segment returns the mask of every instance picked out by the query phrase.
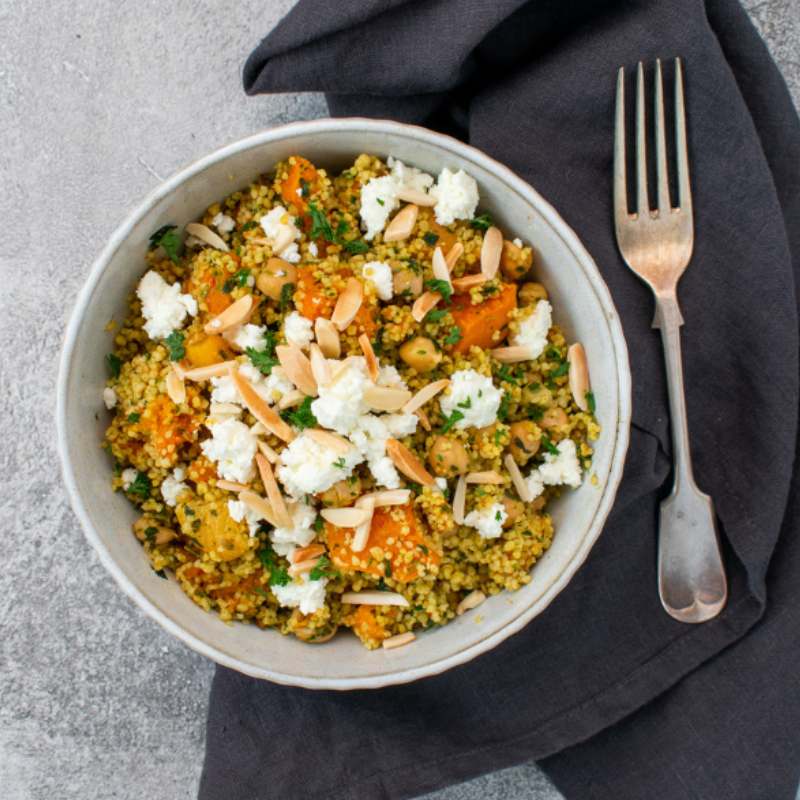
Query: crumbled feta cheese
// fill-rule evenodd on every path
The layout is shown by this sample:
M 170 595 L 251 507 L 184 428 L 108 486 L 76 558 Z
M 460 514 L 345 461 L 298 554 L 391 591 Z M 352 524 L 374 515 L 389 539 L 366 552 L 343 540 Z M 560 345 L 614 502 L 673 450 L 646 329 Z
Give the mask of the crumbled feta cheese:
M 462 170 L 453 173 L 448 168 L 444 168 L 438 177 L 436 186 L 432 188 L 431 193 L 437 200 L 434 210 L 437 223 L 444 226 L 451 225 L 456 219 L 472 219 L 479 202 L 478 188 L 476 181 Z
M 277 475 L 287 492 L 294 497 L 299 497 L 305 494 L 315 494 L 326 490 L 338 481 L 350 477 L 355 466 L 363 461 L 362 454 L 354 447 L 344 454 L 326 447 L 309 436 L 300 434 L 281 452 Z
M 301 255 L 300 255 L 297 242 L 293 242 L 281 250 L 280 255 L 282 259 L 290 263 L 298 263 L 301 259 Z
M 443 493 L 447 491 L 448 487 L 447 479 L 443 477 L 436 477 L 434 480 L 436 485 Z
M 379 261 L 371 261 L 364 264 L 362 268 L 362 275 L 374 285 L 378 296 L 382 300 L 387 301 L 391 299 L 393 295 L 393 274 L 391 268 L 387 263 Z
M 450 378 L 450 386 L 448 392 L 441 396 L 440 403 L 442 413 L 449 418 L 456 411 L 463 415 L 453 426 L 457 429 L 465 429 L 471 427 L 482 428 L 495 422 L 503 393 L 494 386 L 491 379 L 472 369 L 455 371 Z
M 312 542 L 315 536 L 314 523 L 316 519 L 316 510 L 304 502 L 299 502 L 289 507 L 289 511 L 292 523 L 291 527 L 275 527 L 270 534 L 270 538 L 274 546 L 275 552 L 287 558 L 296 547 L 304 547 Z
M 529 348 L 531 352 L 531 358 L 537 358 L 544 350 L 547 345 L 547 335 L 552 323 L 552 308 L 548 300 L 540 300 L 536 305 L 533 313 L 520 321 L 518 330 L 511 339 L 510 343 L 515 346 L 523 346 Z
M 369 383 L 365 366 L 362 366 L 363 359 L 352 359 L 341 373 L 337 380 L 325 386 L 318 386 L 319 395 L 311 404 L 311 410 L 321 426 L 335 431 L 346 436 L 355 428 L 360 416 L 368 411 L 363 401 L 363 394 Z
M 134 482 L 136 481 L 138 474 L 137 470 L 130 468 L 126 468 L 121 474 L 122 485 L 124 490 L 127 491 Z
M 278 401 L 284 395 L 294 390 L 294 386 L 287 376 L 282 367 L 276 365 L 272 369 L 263 384 L 263 393 L 267 401 L 272 403 Z
M 260 223 L 265 235 L 275 245 L 279 245 L 274 254 L 292 263 L 299 261 L 300 257 L 296 241 L 300 238 L 301 233 L 294 223 L 293 216 L 282 206 L 278 205 L 260 219 Z
M 287 387 L 282 390 L 281 395 L 292 389 L 293 385 L 289 384 L 281 368 L 274 366 L 269 377 L 265 382 L 265 376 L 248 360 L 239 363 L 238 371 L 267 402 L 274 402 L 274 389 L 279 385 Z M 227 403 L 242 404 L 242 399 L 231 376 L 225 375 L 217 377 L 211 377 L 210 382 L 212 387 L 211 398 L 212 403 Z
M 488 539 L 498 538 L 502 532 L 502 526 L 507 517 L 507 513 L 502 503 L 495 503 L 490 506 L 483 509 L 470 512 L 464 519 L 464 524 L 468 526 L 473 527 L 477 530 L 481 538 Z
M 266 327 L 247 323 L 234 331 L 232 336 L 222 335 L 227 339 L 235 344 L 240 350 L 244 351 L 249 348 L 260 351 L 265 348 L 265 341 Z
M 165 478 L 161 485 L 161 493 L 164 500 L 167 505 L 173 507 L 176 505 L 178 496 L 188 489 L 188 485 L 184 482 L 185 472 L 183 468 L 178 467 L 174 469 L 172 475 Z
M 313 324 L 311 320 L 303 316 L 298 311 L 293 311 L 284 318 L 284 335 L 289 343 L 306 349 L 313 339 Z
M 233 520 L 239 522 L 246 522 L 251 538 L 257 535 L 262 517 L 242 501 L 238 500 L 228 500 L 228 513 Z
M 137 294 L 142 304 L 142 313 L 145 320 L 144 328 L 151 339 L 166 338 L 176 329 L 182 326 L 188 315 L 196 315 L 198 310 L 196 300 L 189 294 L 182 294 L 180 283 L 169 285 L 157 272 L 150 270 L 141 280 L 137 289 Z
M 516 247 L 521 248 L 524 246 L 522 241 L 519 237 L 515 237 L 512 242 Z
M 393 365 L 381 365 L 379 368 L 379 373 L 376 385 L 381 386 L 401 388 L 407 388 L 406 384 L 403 380 L 398 371 Z
M 273 584 L 270 588 L 281 606 L 293 608 L 297 607 L 304 614 L 312 614 L 319 610 L 325 604 L 327 579 L 311 580 L 304 575 L 298 575 L 292 583 L 282 586 Z
M 531 471 L 531 472 L 525 480 L 532 501 L 543 493 L 545 486 L 537 467 Z
M 365 414 L 358 418 L 356 428 L 350 433 L 350 440 L 360 451 L 368 463 L 370 471 L 378 484 L 390 489 L 400 488 L 400 477 L 392 461 L 386 454 L 386 443 L 389 437 L 401 437 L 413 434 L 416 430 L 418 419 L 415 414 L 389 414 L 378 416 L 371 414 Z
M 559 441 L 556 445 L 559 454 L 544 453 L 544 463 L 540 465 L 538 469 L 540 477 L 545 485 L 560 485 L 564 484 L 574 488 L 581 484 L 581 468 L 578 460 L 575 442 L 569 438 Z
M 117 404 L 118 400 L 117 395 L 114 389 L 110 387 L 103 388 L 102 396 L 105 406 L 108 410 L 112 410 Z
M 201 443 L 201 449 L 208 458 L 216 463 L 219 476 L 226 480 L 243 483 L 247 483 L 251 479 L 253 472 L 253 461 L 257 447 L 257 440 L 247 425 L 234 418 L 228 418 L 220 422 L 208 426 L 212 436 Z
M 433 176 L 418 169 L 407 165 L 390 155 L 387 160 L 387 164 L 391 170 L 391 174 L 399 186 L 422 192 L 428 191 L 434 182 Z
M 312 257 L 317 258 L 319 253 L 317 244 L 315 242 L 311 242 L 308 246 L 308 250 Z
M 221 233 L 228 233 L 234 230 L 235 226 L 235 222 L 233 218 L 221 212 L 219 212 L 212 218 L 211 223 Z

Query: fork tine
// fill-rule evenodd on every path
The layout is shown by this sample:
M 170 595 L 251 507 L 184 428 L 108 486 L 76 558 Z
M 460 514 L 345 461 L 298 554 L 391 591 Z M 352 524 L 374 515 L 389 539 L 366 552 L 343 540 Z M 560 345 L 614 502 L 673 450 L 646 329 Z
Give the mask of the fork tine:
M 670 209 L 670 198 L 668 180 L 665 135 L 662 70 L 660 59 L 656 59 L 655 93 L 655 125 L 656 147 L 656 173 L 657 179 L 658 209 L 660 214 L 666 214 Z
M 691 213 L 692 204 L 688 160 L 685 107 L 684 99 L 682 67 L 681 60 L 676 57 L 675 62 L 675 124 L 677 172 L 679 196 L 679 208 Z
M 650 210 L 648 191 L 647 168 L 646 133 L 644 92 L 644 74 L 642 62 L 639 62 L 637 69 L 636 96 L 636 153 L 637 175 L 637 211 L 640 216 L 646 215 Z
M 616 98 L 613 181 L 614 207 L 614 213 L 617 224 L 628 217 L 626 158 L 625 131 L 624 70 L 621 66 L 618 72 Z

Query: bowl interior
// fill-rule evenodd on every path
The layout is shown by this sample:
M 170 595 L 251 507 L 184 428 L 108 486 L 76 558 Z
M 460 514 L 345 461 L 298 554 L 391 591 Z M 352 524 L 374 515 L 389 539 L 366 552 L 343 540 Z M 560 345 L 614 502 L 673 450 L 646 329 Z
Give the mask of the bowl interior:
M 63 355 L 59 389 L 60 444 L 67 483 L 87 536 L 119 583 L 147 612 L 192 647 L 225 665 L 258 677 L 316 688 L 359 688 L 401 682 L 437 672 L 464 661 L 493 646 L 541 611 L 571 577 L 596 539 L 613 499 L 627 445 L 630 387 L 626 352 L 619 322 L 605 285 L 575 236 L 546 203 L 522 181 L 480 153 L 449 138 L 397 123 L 356 120 L 322 120 L 274 129 L 231 146 L 195 164 L 162 185 L 121 226 L 96 264 L 74 312 Z M 326 645 L 310 646 L 279 633 L 241 624 L 226 624 L 195 606 L 172 580 L 159 579 L 129 529 L 137 514 L 124 497 L 109 490 L 111 464 L 99 445 L 109 418 L 101 399 L 112 335 L 104 329 L 109 320 L 123 318 L 127 298 L 143 273 L 143 257 L 150 233 L 165 223 L 183 224 L 201 215 L 210 203 L 247 184 L 278 161 L 298 152 L 332 171 L 347 166 L 361 152 L 395 157 L 435 174 L 443 167 L 463 168 L 479 182 L 482 209 L 490 212 L 502 229 L 534 245 L 537 255 L 537 273 L 551 294 L 555 318 L 571 340 L 581 340 L 586 347 L 602 434 L 596 445 L 593 472 L 598 479 L 564 495 L 552 508 L 556 532 L 552 547 L 535 567 L 532 582 L 517 592 L 496 595 L 475 612 L 419 636 L 413 646 L 391 651 L 367 652 L 352 635 L 341 635 Z

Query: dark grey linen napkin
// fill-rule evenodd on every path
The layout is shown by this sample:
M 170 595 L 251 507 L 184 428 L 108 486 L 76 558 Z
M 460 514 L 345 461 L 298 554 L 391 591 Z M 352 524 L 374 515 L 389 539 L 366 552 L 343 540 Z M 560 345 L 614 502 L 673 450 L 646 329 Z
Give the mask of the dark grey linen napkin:
M 613 513 L 586 564 L 548 610 L 494 651 L 445 674 L 409 685 L 369 692 L 314 692 L 271 685 L 219 668 L 212 689 L 200 800 L 259 798 L 405 798 L 524 760 L 541 759 L 558 786 L 574 798 L 780 798 L 793 796 L 800 760 L 800 686 L 793 663 L 800 651 L 798 488 L 793 472 L 798 418 L 798 267 L 800 263 L 800 127 L 783 83 L 741 8 L 732 0 L 637 2 L 485 0 L 340 0 L 334 8 L 325 0 L 302 0 L 248 59 L 244 75 L 247 92 L 326 91 L 332 114 L 390 117 L 452 132 L 509 165 L 551 201 L 592 252 L 620 311 L 630 351 L 634 392 L 633 428 L 626 470 Z M 659 337 L 651 328 L 653 305 L 648 291 L 623 265 L 613 240 L 610 198 L 613 94 L 617 67 L 678 56 L 684 58 L 696 227 L 696 254 L 680 286 L 688 410 L 698 484 L 716 499 L 730 581 L 730 602 L 720 618 L 700 626 L 681 625 L 662 612 L 656 592 L 655 560 L 657 508 L 670 483 L 669 424 Z

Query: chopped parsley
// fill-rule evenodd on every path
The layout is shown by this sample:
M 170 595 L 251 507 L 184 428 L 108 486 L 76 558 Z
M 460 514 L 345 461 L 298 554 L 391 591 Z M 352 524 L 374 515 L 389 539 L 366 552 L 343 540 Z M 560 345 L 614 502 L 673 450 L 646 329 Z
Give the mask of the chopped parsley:
M 380 198 L 376 198 L 376 202 L 380 205 L 383 206 L 385 205 L 385 201 L 384 200 Z
M 277 564 L 275 552 L 270 545 L 267 545 L 258 552 L 258 556 L 265 571 L 269 573 L 269 585 L 285 586 L 291 582 L 291 578 L 285 568 Z
M 550 379 L 564 376 L 568 373 L 569 369 L 569 361 L 564 361 L 548 374 Z
M 501 402 L 497 414 L 497 418 L 501 421 L 505 421 L 508 417 L 511 398 L 508 392 L 504 392 L 502 396 Z
M 241 229 L 243 233 L 244 232 L 255 228 L 259 226 L 259 221 L 254 219 L 243 224 Z
M 432 232 L 426 232 L 423 236 L 424 241 L 430 246 L 434 246 L 439 239 L 438 235 Z
M 544 412 L 543 408 L 535 404 L 531 404 L 528 409 L 528 416 L 530 420 L 537 421 L 543 418 Z
M 315 532 L 319 533 L 323 530 L 324 526 L 324 521 L 322 517 L 318 514 L 315 519 L 313 526 Z
M 136 412 L 132 412 L 127 417 L 127 421 L 130 423 L 138 423 L 141 417 L 140 413 Z
M 174 263 L 178 263 L 180 250 L 182 244 L 180 235 L 175 225 L 167 224 L 155 231 L 150 237 L 149 250 L 155 250 L 159 245 Z
M 478 230 L 485 231 L 494 224 L 491 217 L 488 213 L 484 213 L 471 220 L 469 224 L 473 228 Z
M 259 352 L 253 348 L 246 348 L 246 354 L 253 364 L 262 374 L 267 375 L 271 373 L 272 368 L 278 364 L 278 359 L 274 357 L 271 353 L 265 350 Z
M 147 474 L 137 470 L 137 474 L 135 479 L 129 486 L 127 490 L 129 493 L 137 496 L 144 500 L 148 499 L 150 497 L 151 487 L 151 482 Z
M 323 555 L 318 560 L 314 567 L 309 571 L 309 580 L 319 580 L 323 578 L 332 578 L 337 576 L 338 572 L 332 568 L 331 560 L 328 557 Z
M 408 269 L 412 271 L 413 273 L 418 274 L 422 274 L 422 268 L 418 262 L 412 258 L 407 260 L 406 264 Z
M 464 418 L 464 413 L 457 409 L 454 409 L 450 416 L 445 418 L 445 423 L 440 429 L 440 433 L 446 433 L 450 431 L 456 423 Z
M 292 283 L 286 283 L 281 287 L 281 291 L 279 304 L 279 308 L 281 312 L 285 311 L 288 306 L 292 301 L 293 296 L 295 289 L 295 285 Z
M 457 406 L 461 408 L 468 409 L 472 407 L 472 403 L 471 398 L 469 395 L 465 400 L 458 403 L 457 402 Z
M 458 326 L 452 326 L 450 332 L 444 340 L 444 345 L 455 345 L 461 340 L 462 336 L 461 332 Z
M 151 545 L 154 544 L 156 534 L 158 533 L 158 529 L 153 526 L 149 526 L 145 529 L 144 534 L 147 540 Z
M 520 382 L 521 374 L 518 370 L 512 368 L 504 363 L 498 371 L 497 376 L 500 381 L 506 382 L 517 386 Z
M 365 253 L 369 250 L 369 245 L 361 239 L 354 239 L 356 240 L 347 241 L 342 244 L 345 250 L 352 254 L 357 255 Z
M 425 286 L 432 291 L 440 294 L 446 304 L 450 303 L 453 291 L 451 284 L 444 280 L 440 279 L 430 279 L 425 282 Z
M 435 308 L 428 312 L 423 321 L 423 323 L 434 323 L 438 322 L 450 312 L 442 309 L 435 309 Z
M 596 403 L 594 395 L 592 391 L 586 391 L 585 396 L 589 411 L 592 414 L 594 414 L 596 410 Z
M 303 197 L 308 197 L 310 193 L 310 186 L 309 182 L 301 178 L 300 181 L 300 195 Z
M 344 469 L 347 467 L 346 463 L 345 458 L 342 456 L 333 462 L 333 466 L 337 468 Z
M 558 455 L 561 453 L 558 449 L 551 441 L 549 437 L 544 433 L 541 438 L 541 444 L 544 449 L 552 455 Z
M 498 521 L 502 521 L 502 513 L 499 509 L 495 514 L 495 520 Z
M 179 331 L 174 331 L 163 341 L 167 347 L 170 361 L 180 361 L 185 355 L 184 338 L 184 334 Z
M 311 409 L 311 404 L 314 399 L 308 396 L 303 399 L 301 404 L 293 408 L 287 409 L 281 413 L 282 418 L 287 422 L 301 430 L 317 426 L 318 422 Z
M 384 573 L 386 577 L 392 577 L 392 564 L 391 559 L 386 558 L 384 562 Z
M 122 363 L 121 359 L 113 353 L 109 353 L 106 357 L 106 361 L 109 371 L 114 378 L 118 378 L 120 374 Z
M 322 238 L 329 242 L 334 243 L 336 238 L 327 216 L 319 209 L 315 203 L 311 202 L 308 205 L 312 223 L 312 227 L 309 236 L 312 239 Z
M 223 293 L 229 293 L 233 291 L 237 284 L 236 279 L 232 277 L 225 281 L 222 288 Z

